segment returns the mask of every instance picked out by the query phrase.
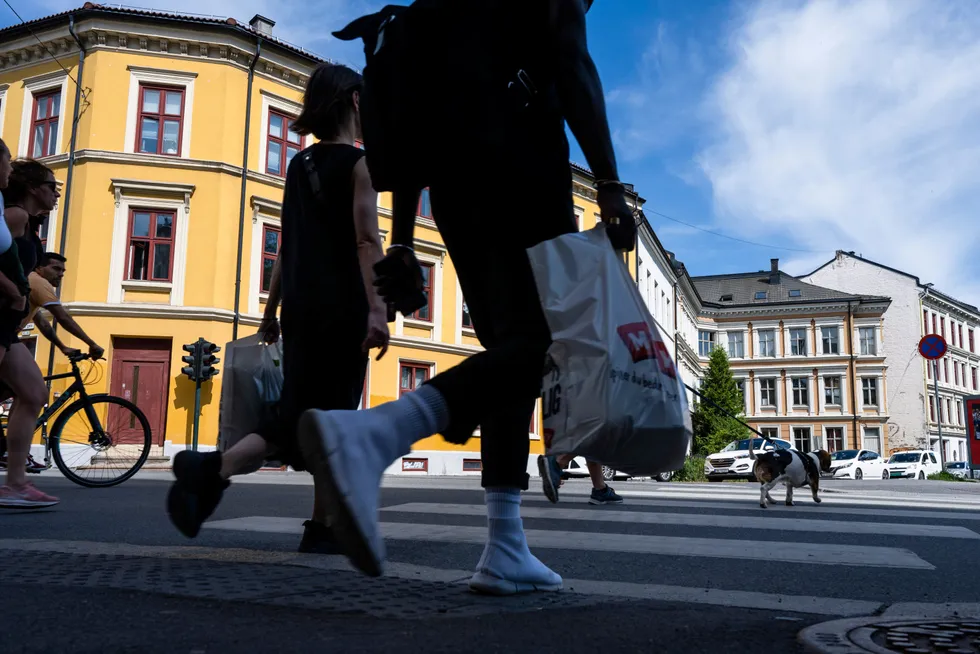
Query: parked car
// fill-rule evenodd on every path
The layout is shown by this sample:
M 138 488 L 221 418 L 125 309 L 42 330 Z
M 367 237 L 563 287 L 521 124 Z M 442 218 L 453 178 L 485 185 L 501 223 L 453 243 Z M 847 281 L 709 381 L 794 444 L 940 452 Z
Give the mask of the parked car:
M 835 479 L 849 479 L 860 480 L 865 478 L 872 479 L 890 479 L 890 472 L 888 462 L 873 451 L 852 449 L 839 451 L 832 454 L 831 473 Z
M 951 462 L 947 462 L 945 468 L 948 473 L 954 476 L 967 479 L 971 478 L 971 470 L 968 462 L 964 461 L 955 461 Z
M 752 451 L 759 453 L 776 449 L 796 449 L 788 441 L 777 439 L 768 442 L 761 438 L 743 439 L 729 443 L 726 447 L 719 452 L 706 457 L 704 468 L 704 472 L 709 481 L 714 482 L 721 481 L 725 479 L 742 479 L 755 480 L 754 473 L 754 462 L 750 457 L 749 448 L 751 443 Z
M 929 451 L 911 450 L 892 454 L 887 463 L 891 477 L 908 478 L 926 479 L 929 475 L 940 472 L 941 468 L 936 453 Z
M 564 478 L 585 478 L 589 477 L 586 460 L 582 457 L 574 457 L 562 474 Z M 607 466 L 602 466 L 602 474 L 605 481 L 612 481 L 616 479 L 629 479 L 631 476 L 612 469 Z M 659 482 L 668 482 L 673 476 L 674 472 L 664 472 L 652 477 Z

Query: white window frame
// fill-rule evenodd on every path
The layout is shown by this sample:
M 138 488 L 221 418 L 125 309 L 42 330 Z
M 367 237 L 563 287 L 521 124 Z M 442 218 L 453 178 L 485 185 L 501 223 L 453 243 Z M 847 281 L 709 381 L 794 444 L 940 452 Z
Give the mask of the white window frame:
M 66 114 L 67 109 L 68 85 L 69 78 L 67 72 L 59 70 L 23 80 L 24 90 L 20 136 L 17 157 L 22 158 L 29 158 L 30 133 L 33 121 L 33 114 L 36 95 L 55 90 L 60 89 L 60 95 L 59 118 L 56 143 L 55 154 L 50 156 L 58 156 L 64 152 L 64 137 L 66 121 L 71 122 L 72 116 Z M 41 157 L 42 162 L 49 157 Z
M 863 408 L 881 408 L 881 398 L 882 389 L 880 381 L 881 377 L 871 375 L 861 377 L 861 400 Z M 874 385 L 875 403 L 865 403 L 865 380 L 874 380 Z
M 130 74 L 130 81 L 123 152 L 143 156 L 147 156 L 186 159 L 190 159 L 194 98 L 194 89 L 197 73 L 185 71 L 158 69 L 131 65 L 126 68 Z M 140 84 L 160 85 L 184 88 L 184 100 L 180 148 L 178 155 L 162 155 L 140 152 L 136 147 L 136 140 L 139 118 Z
M 711 353 L 718 345 L 718 334 L 716 331 L 707 329 L 698 329 L 698 352 L 699 358 L 705 359 L 710 358 Z M 710 348 L 707 354 L 702 353 L 701 348 L 702 341 L 701 336 L 703 334 L 708 334 L 710 337 L 709 341 Z
M 819 334 L 820 342 L 819 340 L 820 345 L 818 350 L 818 354 L 825 357 L 838 357 L 846 354 L 844 344 L 844 342 L 841 325 L 835 323 L 833 324 L 819 324 L 816 326 Z M 836 329 L 837 333 L 837 339 L 838 351 L 835 353 L 829 353 L 824 351 L 824 329 Z
M 267 159 L 269 115 L 271 109 L 297 118 L 302 112 L 302 104 L 274 94 L 262 88 L 260 92 L 261 100 L 261 118 L 259 148 L 259 156 L 257 172 L 279 178 L 281 177 L 267 172 Z M 299 147 L 301 151 L 311 144 L 311 136 L 302 136 Z M 285 178 L 286 171 L 284 169 L 281 179 Z
M 809 409 L 811 406 L 810 398 L 811 394 L 810 381 L 810 376 L 794 376 L 790 378 L 790 391 L 792 395 L 793 405 L 794 408 L 805 408 Z M 797 391 L 796 384 L 797 380 L 803 380 L 806 385 L 805 390 L 807 402 L 805 403 L 797 403 L 796 398 Z
M 5 133 L 4 127 L 7 102 L 7 92 L 9 88 L 9 84 L 0 84 L 0 134 Z
M 769 359 L 778 357 L 777 341 L 775 328 L 768 327 L 759 329 L 756 332 L 758 358 Z M 772 334 L 772 354 L 763 354 L 762 339 L 762 333 L 768 333 Z
M 808 326 L 798 325 L 791 325 L 786 328 L 786 339 L 787 337 L 786 349 L 788 356 L 799 357 L 805 357 L 809 355 L 809 332 L 810 330 Z M 802 330 L 803 334 L 803 352 L 800 354 L 793 353 L 793 344 L 794 346 L 793 333 L 794 330 Z
M 878 444 L 879 450 L 884 448 L 883 435 L 883 430 L 881 425 L 862 425 L 861 434 L 861 444 L 859 449 L 868 449 L 866 439 L 868 429 L 875 429 L 878 433 Z M 882 452 L 878 451 L 879 456 L 883 457 Z M 868 450 L 872 452 L 877 450 Z
M 778 411 L 780 402 L 779 393 L 779 377 L 759 377 L 758 380 L 758 403 L 757 405 L 761 411 Z M 762 383 L 765 381 L 772 381 L 773 385 L 773 392 L 775 395 L 775 402 L 770 404 L 763 404 L 762 400 L 763 394 Z
M 728 345 L 728 354 L 730 359 L 744 359 L 746 350 L 745 345 L 745 332 L 741 330 L 734 330 L 726 332 L 726 337 Z M 740 339 L 741 352 L 738 356 L 732 355 L 733 336 L 739 337 L 736 340 Z
M 111 183 L 115 194 L 115 207 L 110 260 L 110 269 L 107 302 L 113 304 L 123 303 L 126 290 L 144 290 L 169 291 L 169 305 L 174 306 L 183 306 L 186 279 L 187 249 L 190 218 L 190 198 L 195 189 L 194 185 L 136 180 L 112 179 Z M 172 277 L 172 282 L 126 280 L 127 248 L 131 208 L 171 211 L 175 213 L 175 227 Z
M 844 405 L 844 393 L 845 377 L 843 374 L 831 373 L 824 373 L 820 376 L 821 382 L 822 399 L 824 407 L 842 408 Z M 833 378 L 838 380 L 838 395 L 839 402 L 833 403 L 828 403 L 826 400 L 827 391 L 828 387 L 826 382 L 828 378 Z
M 878 327 L 871 325 L 859 325 L 856 326 L 856 333 L 858 345 L 858 351 L 860 356 L 876 357 L 879 356 L 880 348 L 878 334 Z M 862 330 L 870 330 L 872 331 L 872 342 L 874 349 L 874 353 L 864 353 L 864 340 L 862 337 Z
M 788 441 L 793 445 L 793 447 L 802 452 L 797 445 L 795 431 L 798 429 L 803 430 L 807 430 L 809 433 L 811 452 L 821 449 L 821 444 L 819 440 L 818 432 L 814 429 L 812 425 L 799 425 L 795 424 L 790 426 L 790 432 Z

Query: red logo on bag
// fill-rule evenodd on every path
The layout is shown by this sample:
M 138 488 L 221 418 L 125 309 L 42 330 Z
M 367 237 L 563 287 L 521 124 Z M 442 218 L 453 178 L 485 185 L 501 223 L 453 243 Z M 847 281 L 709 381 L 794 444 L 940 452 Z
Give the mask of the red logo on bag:
M 630 353 L 634 364 L 649 359 L 655 359 L 663 372 L 672 378 L 676 378 L 673 362 L 663 342 L 655 338 L 649 326 L 644 322 L 639 322 L 618 326 L 617 331 Z

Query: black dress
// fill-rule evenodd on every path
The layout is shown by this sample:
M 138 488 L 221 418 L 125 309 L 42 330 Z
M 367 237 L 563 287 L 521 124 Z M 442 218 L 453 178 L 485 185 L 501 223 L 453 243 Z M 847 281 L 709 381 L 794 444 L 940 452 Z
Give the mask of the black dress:
M 300 414 L 309 409 L 334 410 L 353 410 L 357 408 L 364 385 L 368 355 L 360 349 L 366 336 L 369 307 L 358 260 L 353 213 L 353 169 L 364 153 L 353 146 L 334 144 L 315 144 L 292 159 L 287 171 L 282 211 L 281 258 L 283 361 L 284 383 L 277 422 L 261 431 L 262 436 L 277 448 L 273 458 L 298 470 L 306 469 L 296 440 L 296 427 Z M 321 190 L 319 197 L 314 196 L 302 157 L 304 152 L 312 152 Z

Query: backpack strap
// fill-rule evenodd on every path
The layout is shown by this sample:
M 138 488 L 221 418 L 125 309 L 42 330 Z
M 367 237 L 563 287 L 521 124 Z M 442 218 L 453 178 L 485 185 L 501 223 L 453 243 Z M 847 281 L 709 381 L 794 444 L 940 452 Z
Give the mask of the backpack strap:
M 321 186 L 319 176 L 313 160 L 312 149 L 308 149 L 301 153 L 302 162 L 306 171 L 312 192 L 315 198 L 319 201 L 321 194 Z

